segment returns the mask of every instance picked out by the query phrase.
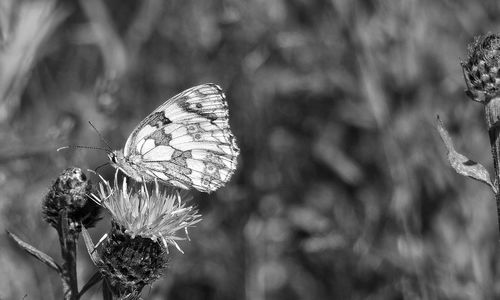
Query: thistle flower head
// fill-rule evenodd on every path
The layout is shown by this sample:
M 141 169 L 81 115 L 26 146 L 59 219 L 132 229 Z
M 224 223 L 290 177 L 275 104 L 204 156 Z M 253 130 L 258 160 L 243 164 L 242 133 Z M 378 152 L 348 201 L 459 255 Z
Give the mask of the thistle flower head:
M 492 34 L 487 34 L 489 35 L 477 37 L 473 43 L 468 47 L 469 51 L 467 59 L 461 63 L 464 73 L 465 80 L 467 85 L 466 93 L 472 100 L 484 103 L 488 102 L 492 98 L 500 95 L 500 35 Z
M 102 205 L 112 216 L 112 229 L 97 250 L 97 254 L 93 256 L 94 247 L 87 244 L 89 251 L 94 262 L 99 269 L 107 285 L 114 295 L 122 299 L 137 299 L 140 295 L 142 288 L 161 277 L 167 266 L 168 244 L 173 245 L 182 252 L 176 241 L 188 239 L 187 228 L 200 221 L 200 217 L 195 209 L 182 203 L 180 194 L 170 189 L 162 190 L 156 181 L 152 190 L 150 191 L 144 183 L 138 190 L 128 188 L 126 179 L 119 186 L 115 177 L 115 183 L 112 185 L 105 180 L 100 184 L 98 193 L 93 195 L 94 200 Z M 179 235 L 179 231 L 185 231 L 185 235 Z
M 182 251 L 176 241 L 188 239 L 187 228 L 192 226 L 201 220 L 195 209 L 191 206 L 186 207 L 181 198 L 179 192 L 172 189 L 165 188 L 161 190 L 158 182 L 154 182 L 154 187 L 151 191 L 147 188 L 146 184 L 142 184 L 138 192 L 128 188 L 126 180 L 123 180 L 120 187 L 116 179 L 113 185 L 104 180 L 99 185 L 98 195 L 93 195 L 93 198 L 111 214 L 113 221 L 124 229 L 125 233 L 134 238 L 138 236 L 156 241 L 161 241 L 166 248 L 169 244 L 175 246 L 181 253 Z M 178 231 L 183 231 L 187 234 L 181 237 Z

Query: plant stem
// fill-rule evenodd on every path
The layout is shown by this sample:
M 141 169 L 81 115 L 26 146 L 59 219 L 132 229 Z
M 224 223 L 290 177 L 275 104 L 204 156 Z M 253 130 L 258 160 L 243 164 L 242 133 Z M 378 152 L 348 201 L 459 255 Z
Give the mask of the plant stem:
M 78 285 L 77 281 L 76 258 L 77 254 L 76 250 L 76 246 L 78 239 L 78 232 L 68 222 L 67 213 L 65 212 L 61 214 L 60 225 L 58 231 L 62 257 L 64 261 L 62 268 L 62 277 L 64 297 L 65 300 L 78 300 Z
M 73 235 L 69 235 L 71 236 L 66 240 L 66 248 L 62 248 L 62 256 L 64 260 L 63 269 L 63 276 L 68 285 L 67 287 L 68 289 L 64 291 L 65 299 L 70 300 L 76 300 L 78 293 L 77 275 L 76 268 L 76 240 Z
M 499 189 L 500 175 L 500 169 L 499 171 L 500 163 L 500 97 L 495 97 L 488 101 L 485 106 L 486 122 L 487 120 L 488 130 L 493 158 L 494 167 L 495 171 L 494 184 L 497 190 L 495 197 L 497 208 L 497 220 L 500 234 L 500 193 Z

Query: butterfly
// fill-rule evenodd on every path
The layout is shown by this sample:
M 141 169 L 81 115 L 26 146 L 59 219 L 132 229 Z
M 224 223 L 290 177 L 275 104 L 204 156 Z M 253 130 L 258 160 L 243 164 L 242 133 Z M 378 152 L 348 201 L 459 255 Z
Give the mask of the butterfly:
M 157 180 L 179 188 L 188 189 L 194 188 L 203 192 L 212 192 L 225 185 L 230 179 L 237 167 L 237 159 L 240 152 L 235 138 L 230 129 L 228 107 L 225 96 L 221 88 L 217 84 L 208 83 L 192 87 L 172 97 L 157 108 L 136 126 L 128 138 L 123 149 L 110 152 L 108 156 L 113 166 L 138 182 L 148 182 Z

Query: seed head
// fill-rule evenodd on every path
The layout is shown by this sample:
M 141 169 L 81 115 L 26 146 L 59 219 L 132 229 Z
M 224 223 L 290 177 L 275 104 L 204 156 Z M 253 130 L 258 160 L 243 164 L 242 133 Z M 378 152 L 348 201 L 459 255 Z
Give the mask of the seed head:
M 467 59 L 461 63 L 467 87 L 466 93 L 472 100 L 485 103 L 500 94 L 500 35 L 492 34 L 477 37 L 473 43 L 468 46 L 469 51 Z

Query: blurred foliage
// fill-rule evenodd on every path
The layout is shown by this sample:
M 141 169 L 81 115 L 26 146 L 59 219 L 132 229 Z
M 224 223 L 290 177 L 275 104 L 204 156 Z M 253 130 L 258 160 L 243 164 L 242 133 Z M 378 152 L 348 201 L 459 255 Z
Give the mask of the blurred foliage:
M 0 3 L 0 141 L 0 230 L 10 229 L 57 258 L 56 235 L 40 218 L 41 200 L 60 171 L 71 165 L 93 169 L 108 160 L 102 151 L 54 151 L 67 144 L 99 145 L 99 138 L 86 121 L 92 121 L 114 148 L 121 148 L 134 126 L 154 108 L 179 91 L 204 82 L 216 82 L 226 90 L 233 129 L 242 150 L 239 167 L 231 183 L 214 194 L 195 194 L 195 200 L 205 219 L 190 232 L 192 241 L 182 246 L 186 254 L 173 254 L 167 276 L 144 293 L 147 299 L 487 299 L 500 297 L 497 223 L 493 198 L 487 187 L 456 175 L 446 162 L 445 150 L 435 128 L 435 115 L 439 113 L 454 137 L 457 149 L 487 166 L 491 164 L 489 144 L 480 105 L 466 100 L 460 61 L 473 37 L 500 28 L 500 6 L 498 1 L 403 0 L 399 1 L 284 0 L 150 1 L 96 0 L 62 1 L 26 1 L 4 0 Z M 58 277 L 45 267 L 22 253 L 3 234 L 0 243 L 0 299 L 61 299 Z M 80 286 L 95 271 L 83 247 L 79 249 Z M 110 227 L 106 218 L 93 233 L 96 240 Z M 102 174 L 111 179 L 112 168 L 103 168 Z M 100 299 L 98 287 L 88 299 Z

